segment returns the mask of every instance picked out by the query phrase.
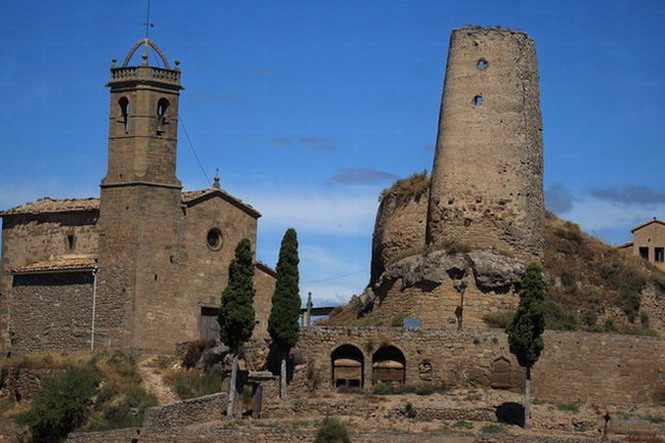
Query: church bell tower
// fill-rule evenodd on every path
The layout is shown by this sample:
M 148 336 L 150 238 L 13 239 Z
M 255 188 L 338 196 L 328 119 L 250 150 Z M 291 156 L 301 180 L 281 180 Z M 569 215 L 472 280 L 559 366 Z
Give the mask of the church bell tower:
M 177 291 L 183 256 L 184 216 L 182 211 L 181 184 L 175 175 L 179 94 L 181 89 L 178 61 L 173 69 L 162 51 L 149 37 L 140 40 L 130 49 L 121 66 L 111 65 L 109 127 L 107 173 L 101 183 L 100 216 L 98 223 L 99 241 L 99 261 L 96 346 L 151 350 L 160 348 L 165 326 L 176 332 L 188 326 L 179 324 L 169 314 L 181 298 Z

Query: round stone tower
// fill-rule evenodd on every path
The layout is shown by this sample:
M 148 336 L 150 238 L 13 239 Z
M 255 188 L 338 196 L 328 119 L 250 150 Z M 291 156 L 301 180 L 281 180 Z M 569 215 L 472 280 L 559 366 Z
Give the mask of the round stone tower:
M 454 244 L 474 249 L 493 249 L 501 253 L 528 261 L 538 260 L 543 246 L 544 203 L 543 198 L 543 147 L 537 64 L 534 41 L 524 32 L 498 28 L 465 27 L 454 30 L 451 37 L 433 170 L 427 225 L 427 244 L 431 250 L 444 249 Z

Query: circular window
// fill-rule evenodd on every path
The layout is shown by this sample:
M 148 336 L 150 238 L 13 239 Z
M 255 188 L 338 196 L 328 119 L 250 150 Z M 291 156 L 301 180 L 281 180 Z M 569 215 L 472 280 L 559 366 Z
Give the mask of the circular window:
M 216 251 L 221 249 L 223 245 L 223 238 L 221 230 L 217 228 L 213 228 L 208 231 L 206 238 L 207 244 L 209 248 Z
M 483 104 L 484 103 L 484 99 L 482 96 L 478 95 L 474 97 L 472 101 L 475 106 L 479 106 Z
M 477 69 L 482 70 L 486 69 L 488 67 L 488 63 L 487 60 L 481 58 L 481 59 L 478 60 L 476 65 Z

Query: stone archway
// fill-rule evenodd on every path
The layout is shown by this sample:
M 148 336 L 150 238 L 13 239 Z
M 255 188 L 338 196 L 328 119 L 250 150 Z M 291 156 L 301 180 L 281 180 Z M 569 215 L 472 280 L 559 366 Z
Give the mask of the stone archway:
M 402 351 L 396 347 L 391 345 L 384 345 L 375 352 L 372 359 L 372 380 L 374 384 L 381 382 L 393 384 L 404 384 L 406 376 L 406 359 Z
M 346 386 L 362 388 L 364 383 L 363 377 L 364 371 L 364 357 L 361 350 L 356 346 L 349 344 L 345 344 L 338 347 L 331 353 L 332 379 L 332 387 Z

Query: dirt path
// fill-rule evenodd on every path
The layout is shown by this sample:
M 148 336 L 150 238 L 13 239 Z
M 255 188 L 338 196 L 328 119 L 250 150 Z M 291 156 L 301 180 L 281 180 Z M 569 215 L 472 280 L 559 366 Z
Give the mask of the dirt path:
M 153 356 L 146 356 L 138 362 L 138 370 L 142 377 L 142 384 L 146 390 L 156 396 L 159 405 L 169 404 L 179 400 L 177 396 L 172 391 L 170 387 L 163 382 L 162 375 L 166 369 L 162 369 L 163 365 L 160 362 L 161 357 Z

